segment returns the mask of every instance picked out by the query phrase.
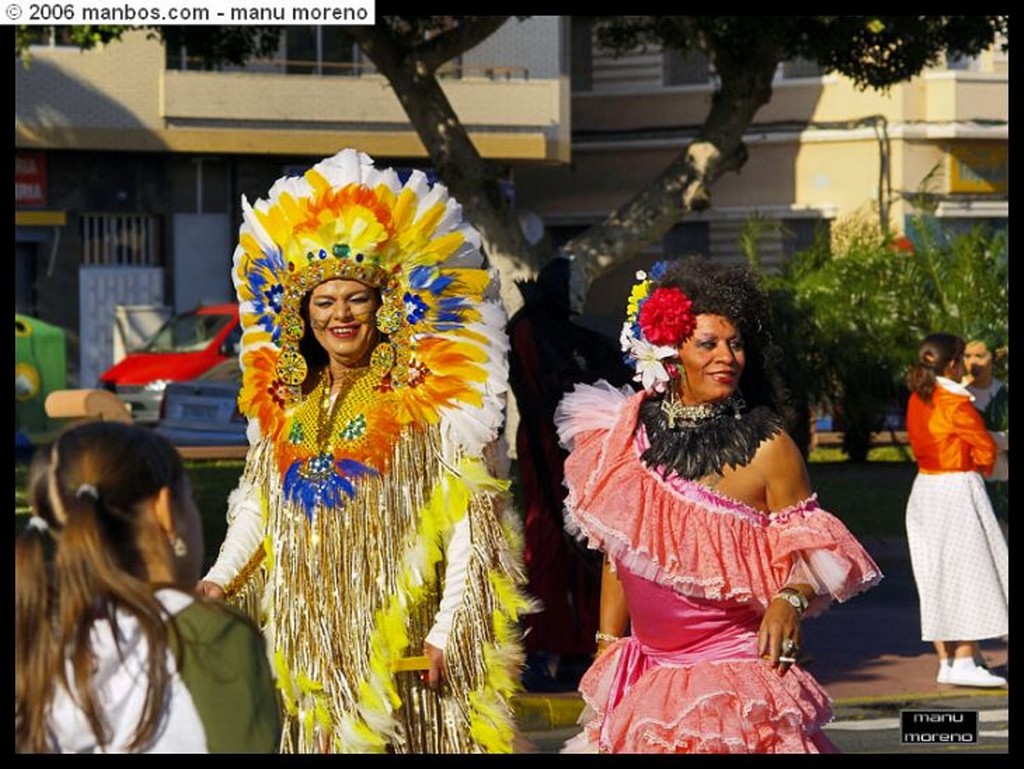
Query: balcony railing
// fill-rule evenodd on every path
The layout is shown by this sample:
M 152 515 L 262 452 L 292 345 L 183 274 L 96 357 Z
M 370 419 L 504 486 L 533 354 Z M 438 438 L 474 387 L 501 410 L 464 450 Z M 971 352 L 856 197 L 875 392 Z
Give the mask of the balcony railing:
M 166 69 L 173 71 L 203 71 L 280 74 L 356 77 L 379 74 L 375 66 L 371 61 L 344 62 L 316 60 L 270 59 L 255 60 L 244 65 L 208 65 L 199 57 L 168 57 Z M 438 76 L 442 78 L 462 79 L 475 77 L 492 80 L 530 80 L 529 67 L 501 65 L 477 65 L 467 66 L 454 61 L 439 68 Z
M 103 213 L 83 213 L 80 218 L 82 249 L 80 262 L 84 265 L 150 265 L 157 266 L 162 263 L 159 244 L 159 217 L 154 215 Z

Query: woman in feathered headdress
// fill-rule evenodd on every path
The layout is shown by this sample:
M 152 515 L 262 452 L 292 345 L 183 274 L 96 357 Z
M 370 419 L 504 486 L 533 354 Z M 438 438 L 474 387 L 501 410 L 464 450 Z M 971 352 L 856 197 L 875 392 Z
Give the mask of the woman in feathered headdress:
M 417 171 L 403 184 L 394 170 L 378 170 L 367 155 L 349 149 L 317 164 L 301 177 L 281 178 L 254 207 L 243 199 L 244 219 L 232 269 L 243 324 L 241 410 L 249 419 L 250 448 L 242 478 L 229 500 L 229 529 L 218 558 L 199 588 L 247 607 L 262 622 L 272 655 L 286 718 L 282 750 L 290 752 L 498 752 L 512 749 L 513 718 L 509 703 L 521 654 L 516 627 L 519 613 L 530 607 L 519 589 L 522 579 L 516 532 L 504 510 L 507 482 L 497 477 L 495 448 L 503 418 L 507 346 L 495 272 L 482 268 L 479 234 L 462 219 L 459 203 Z

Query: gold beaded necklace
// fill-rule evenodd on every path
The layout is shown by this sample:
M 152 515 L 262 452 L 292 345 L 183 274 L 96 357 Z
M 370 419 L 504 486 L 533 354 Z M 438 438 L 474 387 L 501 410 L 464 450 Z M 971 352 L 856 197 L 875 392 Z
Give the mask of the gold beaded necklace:
M 305 443 L 312 451 L 298 470 L 299 475 L 315 487 L 318 500 L 322 491 L 330 486 L 330 480 L 335 474 L 334 439 L 334 423 L 338 414 L 344 412 L 343 405 L 354 386 L 370 372 L 370 367 L 346 369 L 335 380 L 328 367 L 325 367 L 316 386 L 320 389 L 318 404 L 315 399 L 317 394 L 315 389 L 307 403 L 314 408 L 301 409 L 293 425 L 290 439 L 295 443 Z M 332 400 L 332 394 L 336 384 L 338 395 Z M 312 435 L 314 442 L 308 439 Z
M 334 420 L 339 405 L 350 391 L 355 383 L 369 372 L 369 366 L 345 368 L 336 376 L 331 372 L 329 365 L 324 370 L 321 381 L 322 393 L 317 423 L 316 449 L 319 455 L 330 454 L 333 449 L 332 433 Z M 337 394 L 332 400 L 332 395 L 337 389 Z

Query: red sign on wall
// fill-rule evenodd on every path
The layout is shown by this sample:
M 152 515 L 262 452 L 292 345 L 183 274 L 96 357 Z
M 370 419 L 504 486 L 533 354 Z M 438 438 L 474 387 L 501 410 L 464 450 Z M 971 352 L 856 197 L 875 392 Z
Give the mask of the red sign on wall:
M 45 156 L 43 153 L 17 152 L 15 160 L 15 200 L 16 206 L 42 206 L 47 204 L 47 194 Z

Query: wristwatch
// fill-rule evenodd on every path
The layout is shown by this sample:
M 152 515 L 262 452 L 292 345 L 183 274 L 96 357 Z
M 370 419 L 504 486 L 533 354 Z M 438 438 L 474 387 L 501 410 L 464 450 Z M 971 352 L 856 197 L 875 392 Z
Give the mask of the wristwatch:
M 772 599 L 781 599 L 786 601 L 796 608 L 799 614 L 802 615 L 808 607 L 808 600 L 804 597 L 802 593 L 794 588 L 782 588 Z

